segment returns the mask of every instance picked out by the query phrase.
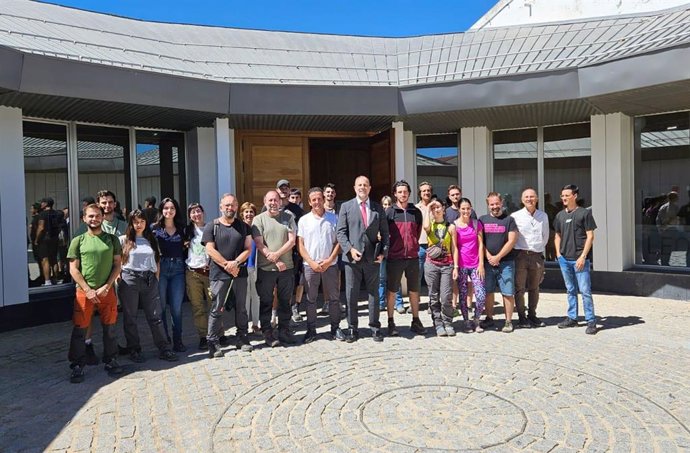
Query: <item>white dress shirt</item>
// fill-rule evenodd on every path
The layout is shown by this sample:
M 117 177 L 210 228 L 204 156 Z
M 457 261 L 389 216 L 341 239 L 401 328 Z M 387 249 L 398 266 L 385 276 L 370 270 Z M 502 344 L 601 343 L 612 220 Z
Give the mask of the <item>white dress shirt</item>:
M 525 250 L 540 253 L 544 253 L 549 237 L 549 222 L 547 214 L 543 211 L 536 209 L 533 216 L 525 207 L 511 214 L 515 220 L 519 232 L 517 242 L 514 248 L 518 250 Z

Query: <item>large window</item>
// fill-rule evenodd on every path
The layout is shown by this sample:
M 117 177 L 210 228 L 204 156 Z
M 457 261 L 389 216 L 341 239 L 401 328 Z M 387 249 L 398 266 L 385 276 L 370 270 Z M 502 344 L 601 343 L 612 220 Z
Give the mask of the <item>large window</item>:
M 34 122 L 23 123 L 24 135 L 23 139 L 24 157 L 27 231 L 28 269 L 29 287 L 67 283 L 69 279 L 69 271 L 66 258 L 66 247 L 69 242 L 69 206 L 67 144 L 67 129 L 65 125 Z
M 494 153 L 493 167 L 494 171 L 494 191 L 501 193 L 504 201 L 504 207 L 509 214 L 521 208 L 520 202 L 522 190 L 528 186 L 536 188 L 538 184 L 537 175 L 537 129 L 522 129 L 518 130 L 495 131 L 493 135 Z M 474 200 L 475 205 L 484 200 Z
M 417 151 L 416 160 L 417 182 L 425 181 L 431 183 L 433 187 L 433 192 L 442 202 L 446 202 L 447 190 L 448 186 L 454 184 L 460 184 L 459 169 L 458 134 L 437 134 L 435 135 L 421 135 L 416 137 L 416 145 Z
M 690 265 L 690 111 L 670 114 L 642 117 L 635 119 L 635 191 L 636 251 L 635 263 L 641 265 L 672 267 L 678 270 L 687 270 Z
M 179 183 L 185 181 L 184 168 L 184 134 L 180 133 L 142 130 L 137 130 L 136 136 L 137 187 L 138 191 L 138 203 L 143 206 L 145 200 L 150 197 L 155 197 L 158 203 L 164 197 L 172 197 L 179 201 L 181 206 L 185 206 L 186 200 L 185 185 Z M 162 179 L 160 175 L 167 175 L 168 177 Z

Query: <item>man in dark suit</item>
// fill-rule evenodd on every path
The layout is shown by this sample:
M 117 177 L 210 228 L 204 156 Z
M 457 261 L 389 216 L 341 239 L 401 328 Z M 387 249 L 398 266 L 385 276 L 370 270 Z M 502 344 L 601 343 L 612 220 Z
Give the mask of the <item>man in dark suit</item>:
M 348 332 L 343 335 L 340 331 L 336 333 L 336 339 L 354 342 L 359 338 L 358 327 L 358 297 L 362 279 L 364 279 L 368 295 L 369 324 L 374 341 L 384 341 L 380 329 L 378 296 L 379 274 L 379 266 L 387 253 L 389 241 L 388 223 L 382 206 L 368 198 L 371 188 L 369 180 L 365 175 L 356 178 L 354 188 L 356 197 L 346 202 L 341 206 L 337 226 L 337 238 L 342 250 L 345 269 Z

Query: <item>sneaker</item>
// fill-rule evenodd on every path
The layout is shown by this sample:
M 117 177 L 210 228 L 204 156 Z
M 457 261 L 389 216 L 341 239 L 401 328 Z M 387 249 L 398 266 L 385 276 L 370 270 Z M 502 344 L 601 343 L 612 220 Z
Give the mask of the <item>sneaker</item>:
M 482 328 L 486 330 L 486 329 L 490 329 L 494 327 L 495 325 L 493 318 L 489 317 L 487 317 L 479 323 Z
M 273 335 L 272 329 L 268 331 L 264 332 L 264 341 L 266 345 L 267 346 L 272 348 L 280 345 L 280 343 Z
M 119 364 L 115 358 L 114 358 L 104 364 L 104 368 L 107 373 L 113 375 L 118 375 L 123 373 L 123 369 L 121 365 Z
M 372 330 L 372 338 L 374 342 L 383 342 L 384 338 L 379 328 L 375 328 L 373 329 Z
M 595 335 L 597 332 L 597 327 L 595 322 L 591 322 L 587 324 L 587 327 L 585 333 L 589 335 Z
M 306 344 L 310 343 L 316 340 L 317 334 L 315 330 L 316 329 L 308 329 L 303 339 L 303 343 Z
M 514 329 L 511 321 L 506 321 L 506 322 L 503 328 L 502 327 L 502 332 L 506 333 L 510 333 L 513 332 Z
M 354 329 L 352 329 L 352 332 L 347 336 L 346 341 L 348 343 L 353 343 L 358 341 L 359 339 L 359 334 L 358 330 Z
M 70 377 L 70 382 L 73 383 L 80 383 L 84 381 L 84 377 L 85 375 L 83 366 L 76 364 L 72 365 L 72 369 Z
M 175 362 L 179 360 L 178 356 L 171 350 L 167 349 L 162 351 L 161 351 L 159 355 L 159 359 L 170 362 Z
M 475 326 L 474 327 L 474 322 L 470 320 L 466 320 L 465 322 L 464 320 L 464 328 L 466 332 L 474 332 Z
M 479 320 L 475 320 L 474 325 L 474 332 L 477 333 L 483 333 L 484 331 Z
M 294 336 L 290 331 L 289 329 L 280 329 L 278 335 L 278 341 L 282 344 L 292 345 L 297 343 L 297 341 Z
M 243 352 L 251 352 L 253 351 L 253 347 L 250 342 L 247 336 L 245 335 L 241 335 L 237 338 L 236 347 L 236 348 L 241 350 Z
M 136 350 L 132 350 L 129 355 L 129 358 L 132 362 L 137 363 L 144 363 L 146 359 L 145 358 L 141 352 Z
M 528 320 L 532 327 L 545 327 L 546 325 L 542 320 L 537 317 L 533 315 L 534 316 L 528 316 Z
M 293 322 L 298 323 L 303 321 L 303 319 L 300 313 L 299 312 L 298 305 L 293 303 L 292 308 L 292 318 L 291 318 Z
M 571 318 L 567 317 L 557 325 L 559 329 L 567 328 L 576 327 L 578 326 L 578 322 Z
M 99 359 L 95 352 L 94 348 L 92 343 L 87 343 L 85 347 L 86 360 L 86 364 L 89 365 L 98 365 L 99 363 Z
M 399 332 L 396 327 L 396 326 L 393 322 L 389 322 L 388 325 L 388 336 L 390 337 L 394 337 L 399 336 Z
M 220 347 L 218 343 L 209 342 L 208 345 L 208 353 L 210 358 L 220 358 L 224 357 L 224 353 L 220 348 Z
M 530 323 L 528 319 L 523 317 L 524 318 L 519 318 L 517 326 L 519 328 L 524 328 L 528 329 L 532 327 L 532 323 Z
M 436 335 L 440 337 L 444 337 L 448 335 L 444 326 L 438 326 L 434 329 L 436 330 Z
M 219 338 L 219 344 L 224 347 L 229 345 L 230 344 L 230 340 L 229 337 L 224 334 L 222 334 Z
M 208 348 L 208 342 L 206 337 L 201 337 L 199 341 L 198 349 L 201 350 L 207 350 Z
M 333 340 L 342 341 L 344 341 L 343 342 L 347 340 L 347 336 L 343 331 L 341 328 L 338 328 L 334 330 L 332 328 L 331 333 L 331 335 Z
M 448 324 L 449 325 L 445 325 L 444 328 L 446 332 L 447 336 L 452 337 L 456 336 L 456 332 L 452 325 Z
M 176 341 L 173 346 L 173 350 L 176 352 L 185 352 L 187 349 L 181 341 Z
M 414 319 L 413 319 L 412 323 L 410 328 L 412 332 L 419 335 L 423 335 L 426 333 L 426 329 L 418 318 Z
M 402 305 L 400 305 L 395 308 L 395 310 L 400 314 L 406 314 L 407 312 L 406 308 Z

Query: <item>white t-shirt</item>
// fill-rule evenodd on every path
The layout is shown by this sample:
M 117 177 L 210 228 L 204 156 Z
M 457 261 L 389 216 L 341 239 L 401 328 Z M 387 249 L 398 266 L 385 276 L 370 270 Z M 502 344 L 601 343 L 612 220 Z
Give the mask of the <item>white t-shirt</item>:
M 298 236 L 303 238 L 304 245 L 310 257 L 315 261 L 321 261 L 326 259 L 330 256 L 337 241 L 336 232 L 337 218 L 335 214 L 329 212 L 325 212 L 322 218 L 315 216 L 313 212 L 309 212 L 300 218 L 298 228 Z M 337 261 L 334 261 L 331 266 L 337 265 Z M 308 266 L 305 260 L 304 265 Z
M 137 245 L 129 251 L 128 260 L 122 267 L 124 269 L 128 269 L 132 271 L 142 272 L 146 271 L 157 272 L 157 264 L 155 260 L 155 254 L 148 240 L 143 237 L 136 237 L 135 244 Z M 122 246 L 124 247 L 125 239 L 124 235 L 119 238 Z
M 194 235 L 190 242 L 188 250 L 188 256 L 185 264 L 190 268 L 195 269 L 203 268 L 207 266 L 209 262 L 205 247 L 201 242 L 203 231 L 203 229 L 195 225 L 194 228 Z

